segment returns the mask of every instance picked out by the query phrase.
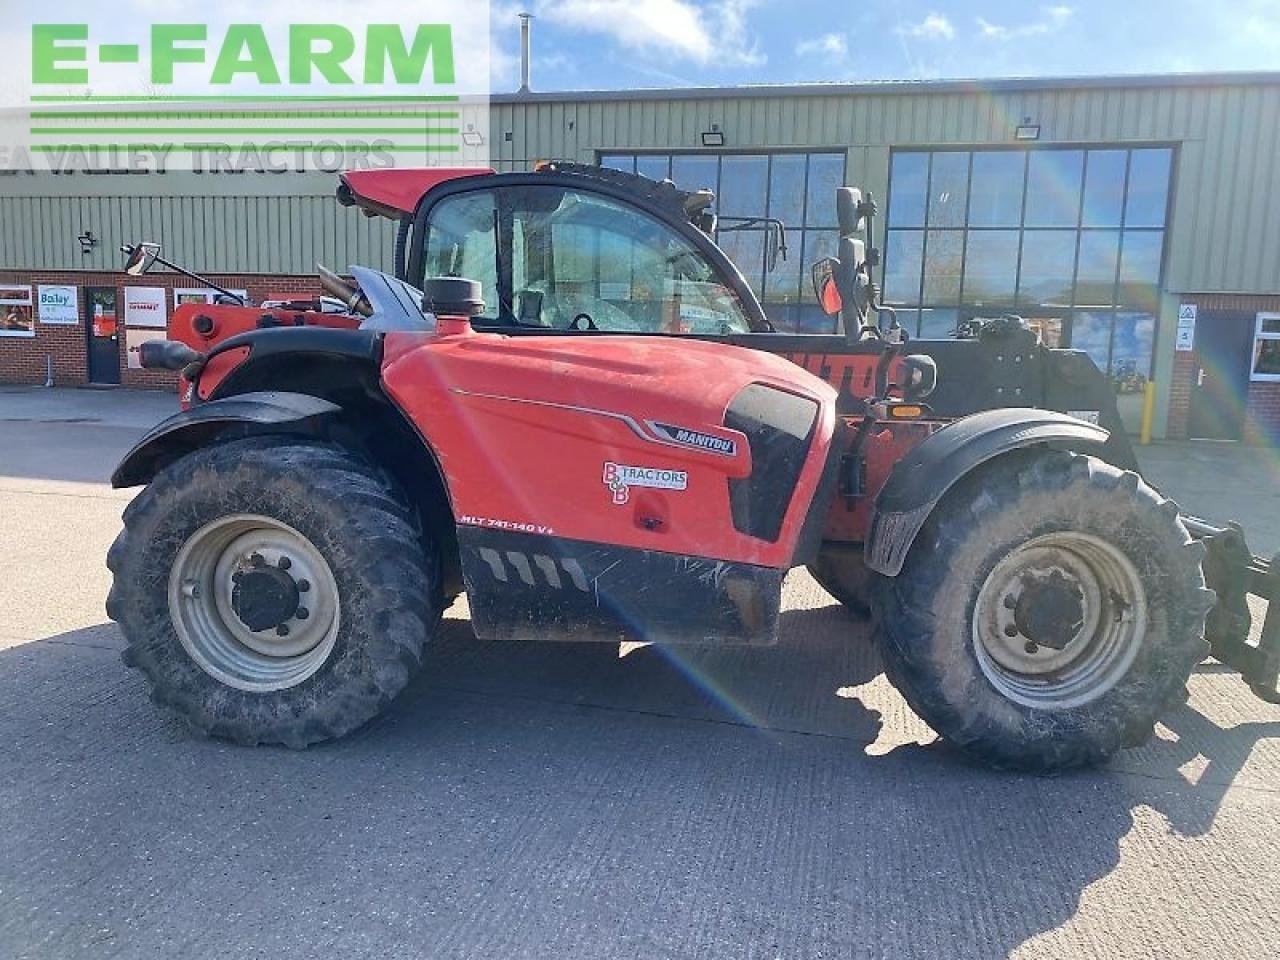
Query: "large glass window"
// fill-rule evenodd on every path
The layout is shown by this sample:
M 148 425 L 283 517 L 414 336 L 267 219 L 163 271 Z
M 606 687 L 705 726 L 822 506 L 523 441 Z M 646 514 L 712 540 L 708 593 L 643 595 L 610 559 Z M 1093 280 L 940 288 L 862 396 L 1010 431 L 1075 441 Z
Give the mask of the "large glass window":
M 1280 313 L 1259 313 L 1257 320 L 1252 368 L 1252 379 L 1256 381 L 1280 381 Z
M 1088 352 L 1114 379 L 1121 393 L 1138 390 L 1149 376 L 1162 266 L 1173 153 L 1167 147 L 1090 149 L 1037 147 L 1026 149 L 894 151 L 891 162 L 883 281 L 886 301 L 901 306 L 909 331 L 921 336 L 942 336 L 961 318 L 1017 310 L 1050 341 L 1059 339 Z M 1280 362 L 1280 335 L 1258 347 L 1259 362 L 1267 367 Z
M 600 165 L 657 179 L 671 178 L 682 190 L 712 189 L 717 195 L 715 210 L 724 219 L 716 239 L 760 298 L 771 321 L 782 331 L 831 332 L 835 322 L 815 304 L 808 280 L 811 264 L 836 252 L 835 189 L 845 183 L 845 155 L 841 152 L 793 152 L 769 154 L 650 154 L 614 153 L 600 155 Z M 762 223 L 744 227 L 728 218 L 767 217 L 777 218 L 785 224 L 788 256 L 770 264 L 766 229 Z M 916 223 L 924 225 L 927 183 L 922 179 L 918 186 L 920 212 Z M 915 257 L 920 258 L 921 246 L 917 242 Z M 922 164 L 927 174 L 928 155 Z
M 990 151 L 973 154 L 968 225 L 982 227 L 1018 227 L 1021 222 L 1026 151 Z

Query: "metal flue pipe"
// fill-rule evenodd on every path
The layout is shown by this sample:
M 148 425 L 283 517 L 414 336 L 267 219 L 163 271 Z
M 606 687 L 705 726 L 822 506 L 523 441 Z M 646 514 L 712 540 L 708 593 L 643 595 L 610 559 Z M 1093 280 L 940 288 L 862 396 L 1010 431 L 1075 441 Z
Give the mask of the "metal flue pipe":
M 534 16 L 530 13 L 525 12 L 518 14 L 521 25 L 521 80 L 520 93 L 529 93 L 531 89 L 530 81 L 531 75 L 531 22 Z

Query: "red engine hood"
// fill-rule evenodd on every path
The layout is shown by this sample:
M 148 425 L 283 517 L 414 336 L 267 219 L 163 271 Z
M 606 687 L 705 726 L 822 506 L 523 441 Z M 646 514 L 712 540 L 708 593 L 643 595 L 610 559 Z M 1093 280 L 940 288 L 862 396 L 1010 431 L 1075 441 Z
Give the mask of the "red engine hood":
M 477 168 L 427 168 L 356 170 L 341 174 L 337 200 L 344 206 L 357 206 L 369 216 L 379 216 L 397 220 L 414 212 L 419 202 L 426 193 L 439 184 L 456 179 L 494 174 L 494 169 Z

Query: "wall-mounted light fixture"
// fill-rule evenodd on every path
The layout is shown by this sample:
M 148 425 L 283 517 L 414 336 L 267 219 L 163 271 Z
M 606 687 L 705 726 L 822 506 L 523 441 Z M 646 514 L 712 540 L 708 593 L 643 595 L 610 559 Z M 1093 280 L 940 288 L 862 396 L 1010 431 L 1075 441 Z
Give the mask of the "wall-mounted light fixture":
M 1039 139 L 1040 135 L 1040 125 L 1032 122 L 1032 118 L 1028 116 L 1023 118 L 1022 123 L 1015 128 L 1015 140 L 1022 141 L 1035 141 Z
M 96 238 L 91 230 L 86 230 L 76 237 L 81 246 L 82 254 L 89 255 L 98 242 L 98 238 Z
M 725 137 L 718 124 L 712 124 L 710 130 L 701 133 L 701 142 L 704 147 L 711 147 L 717 148 L 725 146 Z
M 473 124 L 468 124 L 467 128 L 462 134 L 462 139 L 464 144 L 469 147 L 478 147 L 483 145 L 484 141 L 484 137 L 480 132 L 476 130 Z

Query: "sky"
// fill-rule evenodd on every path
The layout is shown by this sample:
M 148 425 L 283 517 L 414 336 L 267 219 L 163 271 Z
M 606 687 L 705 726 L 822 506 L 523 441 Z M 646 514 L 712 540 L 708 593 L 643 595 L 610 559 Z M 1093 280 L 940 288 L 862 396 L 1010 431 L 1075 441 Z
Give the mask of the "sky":
M 1069 0 L 1047 3 L 1004 0 L 554 0 L 494 1 L 491 7 L 491 59 L 492 93 L 512 92 L 519 86 L 519 11 L 534 13 L 533 89 L 545 91 L 838 81 L 1045 76 L 1280 69 L 1280 0 L 1221 0 L 1211 5 L 1189 0 Z

